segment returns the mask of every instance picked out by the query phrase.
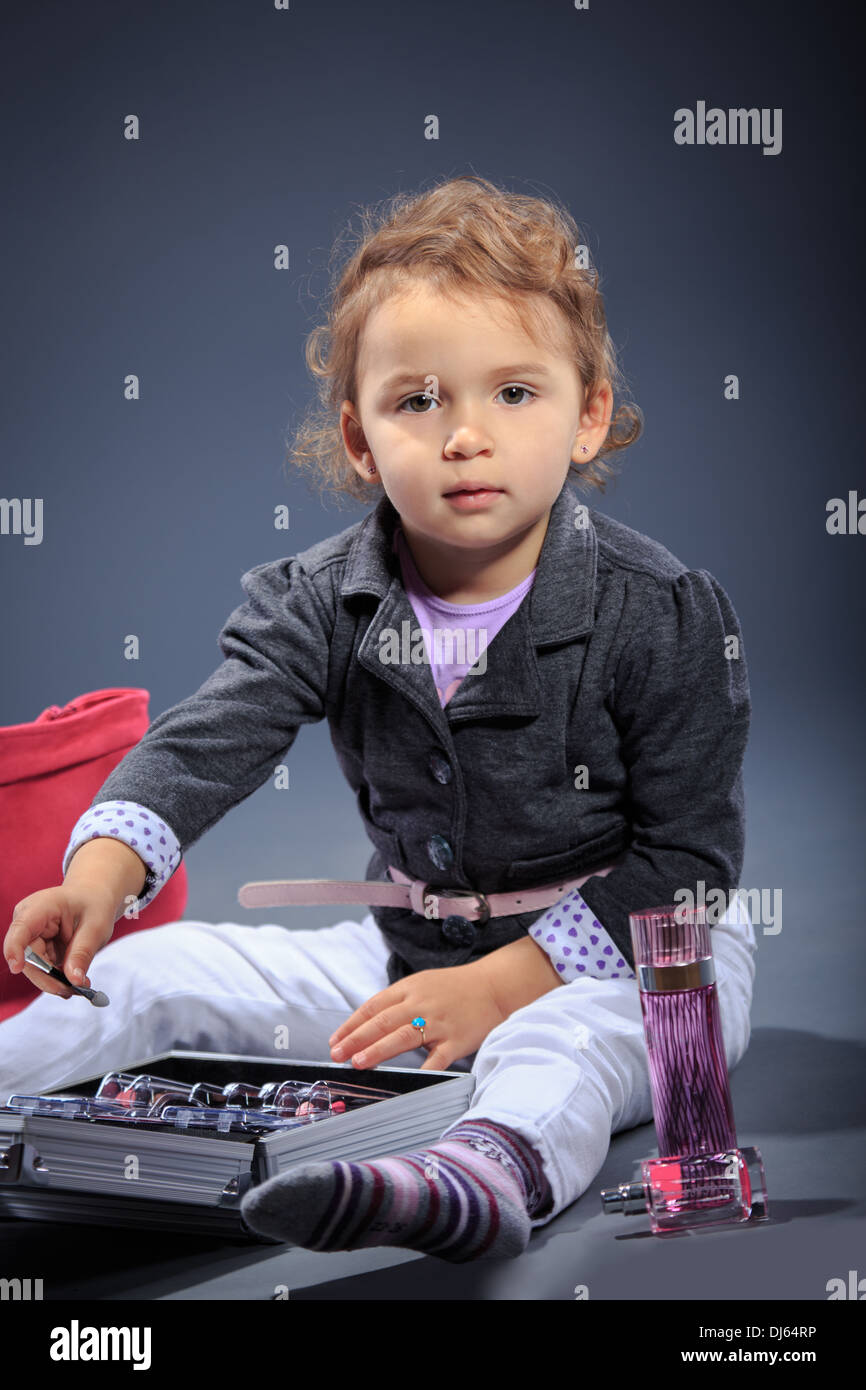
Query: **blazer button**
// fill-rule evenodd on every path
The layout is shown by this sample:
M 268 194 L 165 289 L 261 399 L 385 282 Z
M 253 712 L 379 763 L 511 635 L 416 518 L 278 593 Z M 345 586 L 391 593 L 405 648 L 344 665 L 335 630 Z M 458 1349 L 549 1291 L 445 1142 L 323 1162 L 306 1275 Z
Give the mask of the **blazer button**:
M 444 871 L 452 867 L 454 860 L 453 850 L 448 841 L 442 835 L 436 834 L 431 837 L 427 843 L 428 856 L 434 865 L 439 869 Z
M 447 759 L 438 752 L 434 751 L 430 756 L 428 763 L 430 770 L 437 781 L 443 785 L 449 783 L 452 777 L 452 770 L 450 764 Z
M 441 935 L 454 945 L 466 946 L 474 943 L 477 929 L 475 923 L 459 915 L 452 914 L 445 918 L 441 925 Z

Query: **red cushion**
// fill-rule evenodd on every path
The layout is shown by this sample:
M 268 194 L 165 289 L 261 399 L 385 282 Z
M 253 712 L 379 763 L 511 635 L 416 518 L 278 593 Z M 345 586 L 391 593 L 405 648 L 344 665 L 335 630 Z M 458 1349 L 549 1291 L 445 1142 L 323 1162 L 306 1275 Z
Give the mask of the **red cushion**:
M 64 707 L 48 707 L 31 723 L 0 728 L 0 936 L 5 937 L 17 902 L 36 891 L 63 883 L 62 861 L 73 827 L 117 764 L 148 730 L 149 690 L 133 688 L 110 688 L 82 694 Z M 183 917 L 189 889 L 184 861 L 138 919 L 118 918 L 111 940 Z M 19 1011 L 42 993 L 23 974 L 13 975 L 0 955 L 0 1020 Z

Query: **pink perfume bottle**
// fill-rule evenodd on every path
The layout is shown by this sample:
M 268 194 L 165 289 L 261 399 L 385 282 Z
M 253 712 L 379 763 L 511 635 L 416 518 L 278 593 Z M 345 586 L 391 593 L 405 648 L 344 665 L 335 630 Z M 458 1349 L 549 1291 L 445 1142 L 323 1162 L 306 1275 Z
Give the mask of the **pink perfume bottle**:
M 767 1218 L 768 1208 L 763 1164 L 759 1150 L 738 1148 L 721 1025 L 710 932 L 704 905 L 690 909 L 668 905 L 629 915 L 644 1027 L 659 1157 L 640 1162 L 641 1180 L 601 1192 L 604 1211 L 648 1211 L 655 1233 Z
M 659 908 L 630 915 L 630 925 L 648 1055 L 654 1118 L 660 1156 L 725 1152 L 738 1147 L 721 1026 L 714 963 L 705 907 L 691 909 Z
M 649 1215 L 653 1232 L 657 1234 L 679 1233 L 692 1229 L 748 1222 L 753 1223 L 769 1218 L 763 1162 L 759 1150 L 750 1147 L 731 1150 L 725 1154 L 651 1158 L 639 1161 L 640 1179 L 601 1191 L 603 1210 L 608 1213 L 638 1214 L 645 1212 Z

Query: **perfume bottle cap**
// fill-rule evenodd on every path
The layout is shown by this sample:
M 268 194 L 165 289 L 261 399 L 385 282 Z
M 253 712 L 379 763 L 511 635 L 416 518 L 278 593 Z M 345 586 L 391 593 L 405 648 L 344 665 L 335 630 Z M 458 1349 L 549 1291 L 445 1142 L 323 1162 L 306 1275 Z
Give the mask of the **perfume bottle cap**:
M 607 1214 L 620 1213 L 629 1214 L 646 1213 L 647 1205 L 645 1188 L 643 1182 L 625 1182 L 616 1187 L 601 1190 L 602 1209 Z
M 705 903 L 692 908 L 674 905 L 651 908 L 629 915 L 635 966 L 645 965 L 656 969 L 687 965 L 712 958 L 712 949 Z

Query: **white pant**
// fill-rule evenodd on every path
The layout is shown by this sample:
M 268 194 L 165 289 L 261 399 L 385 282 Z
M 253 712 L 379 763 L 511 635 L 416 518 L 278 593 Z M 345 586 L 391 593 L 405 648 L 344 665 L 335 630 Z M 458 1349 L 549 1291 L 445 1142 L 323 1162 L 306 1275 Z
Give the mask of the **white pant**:
M 94 986 L 107 992 L 111 1006 L 98 1010 L 80 997 L 67 999 L 44 994 L 0 1026 L 0 1104 L 12 1093 L 43 1093 L 175 1048 L 261 1056 L 273 1054 L 278 1030 L 289 1028 L 289 1038 L 278 1044 L 285 1057 L 329 1061 L 328 1037 L 368 998 L 387 987 L 388 948 L 371 914 L 360 923 L 348 919 L 326 928 L 290 930 L 278 925 L 255 926 L 182 920 L 113 940 L 94 959 L 90 973 Z M 553 1205 L 531 1223 L 543 1226 L 584 1192 L 603 1165 L 611 1134 L 652 1120 L 651 1095 L 637 980 L 585 977 L 555 987 L 493 1028 L 477 1052 L 452 1064 L 450 1070 L 475 1072 L 476 1090 L 463 1118 L 488 1119 L 514 1128 L 538 1150 L 553 1193 Z M 755 938 L 745 907 L 735 903 L 712 930 L 721 1021 L 729 1070 L 741 1060 L 749 1041 Z M 421 1047 L 389 1059 L 382 1066 L 420 1066 L 429 1054 Z

